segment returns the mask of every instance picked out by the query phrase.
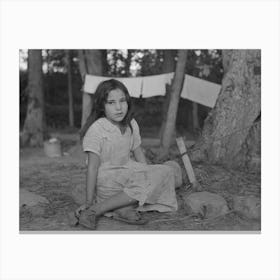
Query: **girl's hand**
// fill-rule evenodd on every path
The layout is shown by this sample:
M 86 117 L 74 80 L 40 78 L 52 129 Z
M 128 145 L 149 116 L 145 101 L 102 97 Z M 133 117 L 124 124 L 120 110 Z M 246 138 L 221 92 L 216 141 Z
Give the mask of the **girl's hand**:
M 135 161 L 142 163 L 147 164 L 147 161 L 145 156 L 141 148 L 141 146 L 138 147 L 133 151 L 135 159 L 137 160 Z

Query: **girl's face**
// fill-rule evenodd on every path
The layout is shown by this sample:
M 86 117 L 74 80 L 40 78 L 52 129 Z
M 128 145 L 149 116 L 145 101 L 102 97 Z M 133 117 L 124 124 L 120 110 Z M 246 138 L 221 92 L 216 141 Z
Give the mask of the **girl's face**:
M 110 91 L 107 98 L 107 102 L 105 104 L 105 114 L 106 118 L 113 122 L 118 123 L 122 121 L 125 117 L 127 113 L 128 109 L 128 106 L 125 95 L 123 91 L 119 89 L 115 89 L 115 90 Z

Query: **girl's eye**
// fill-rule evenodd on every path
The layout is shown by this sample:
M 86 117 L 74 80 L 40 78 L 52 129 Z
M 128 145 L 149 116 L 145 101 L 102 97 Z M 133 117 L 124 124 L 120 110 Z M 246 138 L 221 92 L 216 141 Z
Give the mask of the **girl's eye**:
M 112 105 L 116 103 L 115 101 L 107 101 L 107 104 Z M 126 102 L 126 99 L 123 99 L 119 101 L 122 103 Z

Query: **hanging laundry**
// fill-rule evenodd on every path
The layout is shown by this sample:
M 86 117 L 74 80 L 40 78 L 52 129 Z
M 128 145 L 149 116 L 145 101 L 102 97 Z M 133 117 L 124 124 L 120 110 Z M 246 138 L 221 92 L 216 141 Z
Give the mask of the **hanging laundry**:
M 184 85 L 183 86 L 181 94 L 181 97 L 192 101 L 203 105 L 209 107 L 213 108 L 215 104 L 221 88 L 221 85 L 217 84 L 201 79 L 189 75 L 185 75 Z
M 166 94 L 166 84 L 172 85 L 171 84 L 174 76 L 174 72 L 170 73 L 143 77 L 117 78 L 113 78 L 120 81 L 125 84 L 128 89 L 130 96 L 138 98 L 141 94 L 145 98 L 155 96 L 162 96 Z M 213 108 L 215 104 L 221 88 L 221 85 L 217 84 L 198 78 L 186 74 L 181 94 L 181 97 L 203 105 L 209 107 Z M 85 80 L 84 87 L 84 91 L 93 95 L 99 83 L 105 80 L 112 79 L 109 77 L 98 76 L 90 75 L 86 75 Z
M 130 78 L 117 78 L 117 80 L 118 80 L 124 84 L 127 88 L 130 96 L 132 97 L 139 98 L 141 94 L 142 90 L 142 87 L 143 77 L 132 77 Z
M 84 89 L 83 87 L 84 92 L 91 94 L 94 94 L 96 89 L 99 84 L 100 83 L 105 80 L 109 79 L 110 78 L 99 76 L 91 75 L 87 75 L 85 76 Z
M 142 83 L 143 77 L 137 77 L 133 78 L 113 78 L 123 83 L 127 88 L 131 97 L 136 97 L 136 98 L 140 97 L 142 88 Z M 94 94 L 96 89 L 100 82 L 102 82 L 106 80 L 112 79 L 111 77 L 107 77 L 91 75 L 86 75 L 85 80 L 84 87 L 84 91 L 90 94 Z
M 166 84 L 171 84 L 172 77 L 173 73 L 170 73 L 166 74 L 156 75 L 143 77 L 143 82 L 142 97 L 145 98 L 146 98 L 154 96 L 164 96 L 166 93 Z

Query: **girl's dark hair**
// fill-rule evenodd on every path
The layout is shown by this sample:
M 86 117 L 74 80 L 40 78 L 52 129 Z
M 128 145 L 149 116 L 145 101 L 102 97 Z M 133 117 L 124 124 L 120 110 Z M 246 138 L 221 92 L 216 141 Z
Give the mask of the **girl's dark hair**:
M 105 103 L 107 102 L 108 94 L 113 90 L 120 89 L 125 95 L 128 106 L 128 110 L 126 115 L 121 122 L 121 127 L 125 129 L 128 125 L 132 131 L 131 121 L 133 116 L 132 109 L 132 104 L 130 96 L 128 91 L 125 85 L 119 81 L 114 79 L 110 79 L 102 82 L 99 84 L 93 96 L 93 104 L 91 113 L 87 119 L 87 120 L 83 126 L 80 131 L 80 136 L 82 140 L 87 131 L 90 126 L 98 119 L 105 116 Z

